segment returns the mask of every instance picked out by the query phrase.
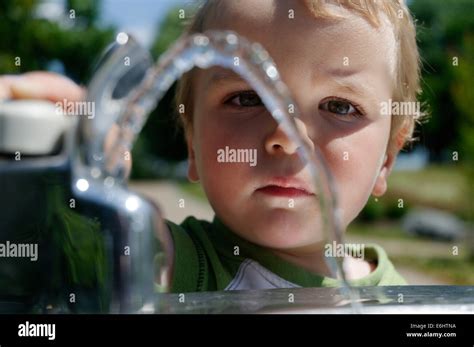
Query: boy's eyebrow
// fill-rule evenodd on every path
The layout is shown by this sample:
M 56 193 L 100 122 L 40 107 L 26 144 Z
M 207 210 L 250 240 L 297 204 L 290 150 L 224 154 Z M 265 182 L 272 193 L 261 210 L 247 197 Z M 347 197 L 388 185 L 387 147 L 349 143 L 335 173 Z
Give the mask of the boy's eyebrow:
M 338 79 L 334 79 L 334 82 L 337 84 L 338 88 L 343 90 L 349 93 L 357 95 L 357 96 L 366 98 L 371 96 L 374 93 L 368 88 L 367 88 L 365 84 L 360 83 L 356 84 L 357 83 L 342 80 Z
M 208 87 L 214 84 L 219 84 L 219 83 L 231 81 L 236 82 L 245 82 L 245 80 L 240 76 L 231 70 L 223 69 L 218 69 L 210 73 L 210 75 L 207 80 L 207 87 Z
M 324 70 L 324 77 L 328 77 L 328 79 L 332 81 L 341 89 L 349 93 L 354 94 L 360 97 L 372 99 L 375 92 L 368 87 L 367 83 L 357 82 L 352 77 L 362 72 L 364 70 L 341 68 L 332 69 Z
M 329 69 L 325 70 L 324 71 L 325 74 L 341 78 L 348 77 L 359 74 L 363 70 L 356 69 L 342 68 L 338 67 L 338 68 Z
M 355 83 L 350 77 L 359 74 L 363 70 L 336 68 L 334 69 L 325 70 L 324 73 L 327 77 L 337 85 L 337 88 L 342 90 L 348 93 L 356 95 L 362 98 L 368 99 L 371 101 L 376 101 L 373 97 L 374 91 L 367 87 L 367 83 Z M 206 87 L 208 88 L 214 85 L 218 85 L 222 83 L 233 82 L 247 83 L 243 78 L 232 70 L 221 68 L 217 68 L 213 71 L 209 70 L 210 74 L 207 80 Z

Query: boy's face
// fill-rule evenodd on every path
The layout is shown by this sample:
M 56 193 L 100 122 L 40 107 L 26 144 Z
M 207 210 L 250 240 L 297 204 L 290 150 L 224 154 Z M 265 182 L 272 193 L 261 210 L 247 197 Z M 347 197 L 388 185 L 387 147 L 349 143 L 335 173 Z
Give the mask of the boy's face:
M 342 9 L 338 9 L 346 18 L 339 21 L 315 19 L 301 2 L 294 2 L 244 0 L 237 2 L 224 1 L 225 10 L 209 23 L 207 29 L 235 31 L 253 41 L 260 42 L 272 56 L 301 113 L 297 123 L 307 142 L 320 148 L 336 181 L 344 228 L 354 219 L 363 207 L 371 193 L 378 196 L 385 192 L 387 175 L 394 159 L 392 155 L 385 157 L 390 131 L 390 117 L 380 115 L 380 103 L 391 99 L 395 50 L 395 41 L 390 27 L 386 24 L 376 29 L 363 19 Z M 296 146 L 285 135 L 266 109 L 252 93 L 249 85 L 228 70 L 217 68 L 200 70 L 194 82 L 193 132 L 189 142 L 190 158 L 189 178 L 201 181 L 213 208 L 222 221 L 241 237 L 263 246 L 275 249 L 308 252 L 320 247 L 323 240 L 318 221 L 319 207 L 307 166 L 303 166 L 296 153 Z M 257 149 L 257 161 L 255 166 L 245 163 L 227 163 L 217 161 L 218 151 L 227 147 L 231 149 Z M 294 19 L 288 18 L 288 4 L 293 5 Z

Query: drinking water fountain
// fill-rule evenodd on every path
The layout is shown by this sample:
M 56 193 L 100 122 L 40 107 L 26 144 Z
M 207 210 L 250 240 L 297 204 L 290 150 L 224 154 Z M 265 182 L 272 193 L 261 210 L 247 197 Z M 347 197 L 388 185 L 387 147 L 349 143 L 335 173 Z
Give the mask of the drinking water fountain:
M 215 66 L 227 68 L 240 75 L 256 91 L 275 120 L 298 146 L 300 158 L 309 166 L 323 216 L 325 236 L 328 242 L 342 243 L 342 233 L 337 206 L 335 187 L 320 152 L 307 146 L 299 135 L 294 119 L 299 112 L 269 55 L 259 44 L 250 42 L 236 33 L 227 31 L 211 31 L 182 37 L 155 63 L 150 56 L 131 36 L 121 33 L 103 56 L 88 87 L 86 102 L 94 104 L 95 112 L 93 117 L 82 116 L 72 117 L 61 114 L 54 105 L 45 101 L 5 101 L 0 103 L 0 242 L 38 243 L 38 261 L 26 259 L 0 259 L 0 311 L 5 313 L 26 312 L 46 313 L 51 312 L 153 313 L 168 312 L 276 312 L 286 305 L 285 312 L 341 313 L 356 312 L 394 312 L 402 307 L 408 311 L 474 312 L 473 287 L 438 287 L 422 288 L 414 286 L 361 288 L 356 290 L 348 286 L 339 259 L 328 258 L 328 266 L 334 277 L 341 278 L 342 288 L 299 288 L 258 291 L 197 293 L 188 294 L 186 304 L 178 304 L 177 294 L 169 294 L 168 274 L 172 271 L 172 253 L 169 234 L 158 206 L 146 198 L 129 190 L 127 185 L 132 147 L 150 113 L 173 83 L 194 67 L 205 69 Z M 303 306 L 288 305 L 288 292 L 297 293 Z M 404 306 L 396 302 L 401 292 L 406 296 Z

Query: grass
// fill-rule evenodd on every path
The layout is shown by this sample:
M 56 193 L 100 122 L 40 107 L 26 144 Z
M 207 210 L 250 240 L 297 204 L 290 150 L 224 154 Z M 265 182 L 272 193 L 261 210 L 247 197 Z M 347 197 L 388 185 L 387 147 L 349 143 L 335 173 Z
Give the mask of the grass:
M 395 223 L 380 222 L 370 224 L 356 223 L 352 224 L 347 230 L 349 238 L 355 238 L 359 240 L 364 240 L 378 243 L 385 248 L 389 256 L 390 260 L 394 263 L 395 267 L 400 266 L 406 267 L 414 270 L 440 279 L 447 283 L 454 285 L 474 285 L 474 259 L 470 257 L 466 241 L 459 243 L 459 255 L 447 255 L 448 252 L 440 253 L 440 249 L 449 251 L 453 245 L 449 243 L 438 242 L 430 239 L 408 234 L 404 231 Z M 397 252 L 391 251 L 389 246 L 395 242 L 403 250 Z
M 353 223 L 347 228 L 347 233 L 351 235 L 356 235 L 364 237 L 372 237 L 388 239 L 408 240 L 419 239 L 415 235 L 409 234 L 404 231 L 397 223 L 381 222 L 376 223 L 372 223 L 368 224 L 364 223 Z
M 456 214 L 465 218 L 472 218 L 473 203 L 470 199 L 470 193 L 473 189 L 473 184 L 470 180 L 466 169 L 461 166 L 454 165 L 432 165 L 420 171 L 396 171 L 391 174 L 388 181 L 388 189 L 385 199 L 397 199 L 402 198 L 413 206 L 419 205 L 442 209 Z
M 394 257 L 391 259 L 397 268 L 397 265 L 411 267 L 429 275 L 435 276 L 444 280 L 448 283 L 454 285 L 474 285 L 474 261 L 469 261 L 467 258 L 463 257 L 458 258 L 454 256 L 450 258 L 441 258 L 427 259 L 416 257 Z
M 207 198 L 203 189 L 202 185 L 199 183 L 194 183 L 183 181 L 178 183 L 179 188 L 185 192 L 186 193 L 204 202 L 207 202 Z

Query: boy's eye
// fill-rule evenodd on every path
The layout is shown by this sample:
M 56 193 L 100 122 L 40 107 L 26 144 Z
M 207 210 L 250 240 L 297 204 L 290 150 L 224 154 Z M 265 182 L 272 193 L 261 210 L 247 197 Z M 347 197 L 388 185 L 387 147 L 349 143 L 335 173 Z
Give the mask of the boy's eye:
M 358 110 L 358 106 L 355 105 L 347 100 L 336 98 L 334 98 L 320 104 L 319 109 L 341 116 L 354 116 L 358 117 L 362 116 L 362 112 Z
M 243 91 L 245 92 L 240 92 L 236 94 L 233 94 L 230 98 L 229 97 L 225 103 L 230 104 L 234 106 L 241 107 L 251 107 L 262 106 L 263 104 L 260 98 L 255 92 L 251 91 Z

